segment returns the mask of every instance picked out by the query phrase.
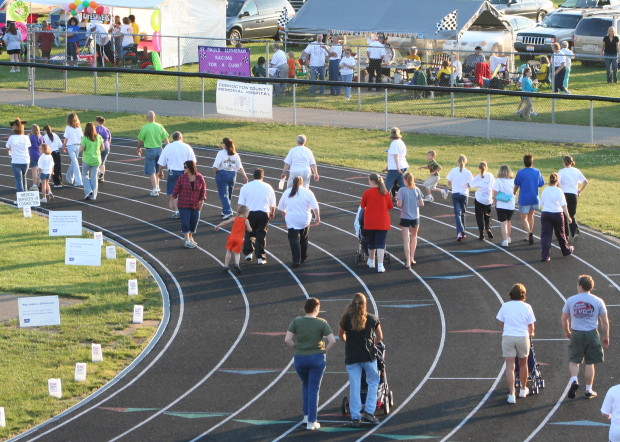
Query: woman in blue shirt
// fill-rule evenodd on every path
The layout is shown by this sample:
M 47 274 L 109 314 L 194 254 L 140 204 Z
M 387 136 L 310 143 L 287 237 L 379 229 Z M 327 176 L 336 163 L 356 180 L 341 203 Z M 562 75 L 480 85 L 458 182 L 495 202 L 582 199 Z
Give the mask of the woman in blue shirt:
M 79 33 L 80 29 L 77 18 L 71 17 L 69 20 L 67 28 L 67 61 L 73 61 L 77 62 L 78 58 L 78 47 L 77 47 L 80 37 Z

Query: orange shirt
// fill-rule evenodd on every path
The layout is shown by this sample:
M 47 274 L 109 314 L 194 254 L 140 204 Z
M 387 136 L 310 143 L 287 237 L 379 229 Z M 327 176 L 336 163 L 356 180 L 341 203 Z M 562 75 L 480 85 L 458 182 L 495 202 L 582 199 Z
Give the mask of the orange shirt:
M 369 230 L 390 230 L 390 219 L 389 210 L 393 208 L 393 203 L 389 192 L 385 195 L 382 196 L 378 188 L 374 187 L 365 191 L 362 197 L 361 206 L 365 211 L 364 214 L 364 229 Z
M 243 238 L 246 230 L 245 222 L 247 218 L 245 217 L 240 217 L 236 216 L 235 219 L 234 223 L 229 236 L 235 238 Z
M 302 68 L 301 67 L 301 66 L 297 60 L 289 58 L 287 61 L 288 67 L 288 78 L 295 78 L 296 76 L 296 69 Z

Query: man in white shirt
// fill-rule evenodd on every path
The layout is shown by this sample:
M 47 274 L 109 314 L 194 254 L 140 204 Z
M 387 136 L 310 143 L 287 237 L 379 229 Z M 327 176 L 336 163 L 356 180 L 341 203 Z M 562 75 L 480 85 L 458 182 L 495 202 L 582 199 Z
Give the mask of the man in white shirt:
M 89 26 L 89 30 L 93 38 L 94 38 L 97 66 L 105 66 L 104 59 L 105 61 L 105 56 L 108 50 L 106 47 L 110 39 L 109 35 L 103 25 L 99 24 L 91 23 Z
M 276 202 L 275 193 L 272 187 L 263 181 L 264 173 L 263 169 L 255 169 L 253 174 L 254 180 L 242 186 L 237 204 L 247 206 L 249 209 L 248 220 L 252 229 L 251 233 L 246 230 L 244 239 L 243 252 L 246 261 L 251 261 L 253 252 L 255 254 L 259 265 L 266 264 L 265 246 L 269 220 L 274 218 L 276 207 Z
M 609 432 L 609 441 L 614 442 L 620 441 L 620 385 L 615 385 L 608 390 L 601 408 L 601 412 L 604 418 L 611 421 Z
M 566 41 L 562 41 L 560 52 L 565 54 L 565 63 L 566 61 L 565 71 L 566 71 L 563 83 L 564 88 L 568 91 L 568 85 L 571 68 L 572 62 L 573 57 L 574 59 L 574 54 L 569 47 L 569 43 Z
M 173 142 L 166 145 L 161 154 L 157 163 L 159 171 L 158 172 L 159 179 L 164 179 L 164 167 L 167 167 L 168 171 L 167 186 L 166 190 L 168 197 L 172 195 L 178 179 L 184 172 L 184 163 L 191 160 L 196 163 L 196 157 L 192 148 L 187 144 L 183 142 L 182 134 L 178 131 L 172 134 Z M 173 199 L 173 211 L 172 219 L 179 219 L 180 215 L 177 206 L 177 199 Z
M 568 58 L 561 50 L 560 44 L 556 42 L 551 45 L 553 53 L 552 57 L 553 75 L 554 73 L 553 82 L 553 92 L 558 92 L 558 90 L 562 91 L 566 93 L 570 93 L 564 86 L 564 80 L 566 73 L 566 68 L 567 64 L 566 59 Z
M 329 54 L 327 49 L 323 42 L 323 34 L 317 34 L 316 41 L 309 44 L 302 52 L 302 56 L 309 60 L 310 72 L 312 81 L 316 81 L 317 78 L 324 82 L 325 78 L 325 57 Z M 311 85 L 309 94 L 314 95 L 316 91 L 316 85 Z M 320 91 L 321 95 L 325 93 L 325 87 L 321 84 Z
M 386 52 L 384 44 L 384 38 L 381 34 L 377 40 L 373 41 L 367 48 L 368 65 L 369 81 L 371 83 L 376 82 L 377 77 L 380 77 L 381 71 L 381 66 L 385 61 L 386 56 Z
M 315 181 L 319 181 L 318 171 L 315 159 L 311 150 L 304 145 L 307 139 L 303 133 L 297 136 L 297 145 L 291 149 L 284 160 L 284 165 L 281 177 L 282 179 L 286 178 L 287 173 L 290 169 L 290 173 L 287 188 L 290 188 L 293 184 L 293 179 L 297 176 L 301 176 L 303 179 L 305 188 L 309 188 L 310 177 L 313 173 Z
M 287 57 L 284 51 L 280 49 L 280 43 L 273 43 L 273 47 L 274 53 L 271 60 L 270 65 L 270 71 L 275 73 L 275 75 L 271 75 L 272 77 L 279 78 L 288 78 L 288 68 Z M 274 88 L 276 96 L 277 95 L 284 93 L 285 85 L 284 83 L 280 83 Z
M 328 67 L 329 71 L 329 81 L 341 81 L 340 68 L 340 63 L 342 56 L 343 48 L 339 41 L 339 36 L 334 34 L 331 38 L 332 47 L 329 50 L 329 63 Z M 330 95 L 339 95 L 342 89 L 338 86 L 330 86 Z

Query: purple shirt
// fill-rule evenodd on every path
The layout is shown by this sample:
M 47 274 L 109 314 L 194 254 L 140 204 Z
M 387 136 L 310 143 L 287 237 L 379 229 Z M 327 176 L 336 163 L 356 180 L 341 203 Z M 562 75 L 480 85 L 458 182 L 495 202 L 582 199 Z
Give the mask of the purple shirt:
M 96 129 L 96 133 L 101 136 L 104 142 L 104 146 L 105 150 L 110 148 L 111 137 L 111 133 L 109 129 L 104 126 L 96 126 L 95 129 Z
M 31 162 L 36 162 L 40 156 L 39 146 L 43 143 L 43 138 L 40 136 L 35 135 L 30 133 L 29 137 L 31 145 L 29 148 L 29 153 Z

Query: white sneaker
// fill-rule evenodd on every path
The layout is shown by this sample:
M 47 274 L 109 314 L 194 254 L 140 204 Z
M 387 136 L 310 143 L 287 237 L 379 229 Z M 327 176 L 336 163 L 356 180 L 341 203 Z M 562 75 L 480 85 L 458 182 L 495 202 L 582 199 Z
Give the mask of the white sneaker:
M 531 112 L 531 116 L 538 116 L 538 113 L 537 113 L 533 111 Z
M 38 186 L 33 184 L 29 189 L 31 191 L 36 191 L 38 190 Z
M 311 423 L 307 423 L 307 430 L 311 430 L 312 431 L 320 428 L 321 426 L 319 422 L 315 422 Z
M 257 264 L 262 265 L 266 264 L 267 263 L 266 259 L 258 258 L 257 263 Z
M 385 268 L 384 268 L 383 264 L 378 264 L 377 269 L 378 272 L 381 273 L 385 272 Z
M 368 267 L 370 268 L 374 268 L 374 260 L 368 259 L 367 262 Z
M 512 241 L 510 237 L 508 237 L 507 242 L 509 245 Z
M 529 393 L 529 389 L 527 387 L 524 389 L 520 389 L 519 396 L 521 398 L 526 398 Z
M 157 189 L 153 189 L 150 193 L 150 196 L 155 197 L 159 196 L 159 193 Z
M 304 414 L 302 422 L 303 424 L 307 424 L 308 422 L 308 417 L 309 416 L 305 415 Z
M 427 202 L 433 202 L 434 200 L 432 196 L 431 195 L 427 195 L 423 200 Z
M 191 242 L 186 240 L 185 242 L 184 240 L 184 247 L 192 249 L 197 247 L 197 245 Z
M 41 198 L 40 201 L 42 203 L 47 203 L 47 199 L 45 198 Z
M 246 254 L 245 261 L 249 262 L 252 261 L 252 255 L 251 253 L 247 255 Z
M 509 243 L 507 240 L 502 241 L 500 244 L 502 247 L 508 247 Z
M 448 198 L 448 191 L 444 189 L 440 191 L 442 192 L 441 193 L 444 200 Z
M 511 395 L 509 394 L 507 398 L 507 402 L 510 404 L 515 404 L 516 402 L 516 400 L 515 395 Z

